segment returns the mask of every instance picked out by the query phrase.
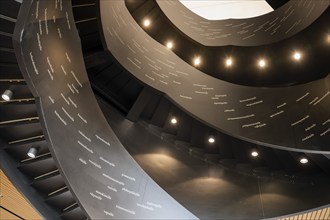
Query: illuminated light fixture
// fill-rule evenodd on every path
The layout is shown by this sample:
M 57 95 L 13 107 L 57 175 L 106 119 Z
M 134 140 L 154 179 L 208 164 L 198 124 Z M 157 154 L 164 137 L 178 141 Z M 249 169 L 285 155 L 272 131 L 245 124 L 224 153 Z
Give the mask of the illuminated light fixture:
M 260 156 L 259 155 L 259 153 L 255 150 L 254 150 L 251 152 L 251 156 L 256 157 Z
M 302 55 L 300 52 L 296 52 L 293 54 L 293 58 L 297 61 L 299 61 L 301 59 Z
M 172 41 L 168 41 L 166 44 L 166 46 L 168 49 L 172 49 L 173 48 L 173 44 Z
M 301 159 L 300 157 L 300 163 L 303 164 L 304 164 L 308 163 L 308 159 L 306 157 L 302 157 Z
M 232 58 L 227 58 L 225 62 L 226 66 L 229 67 L 233 65 L 233 61 Z
M 13 92 L 12 91 L 8 89 L 9 90 L 5 90 L 3 94 L 1 95 L 2 99 L 6 101 L 10 101 L 13 95 Z
M 194 66 L 199 66 L 201 64 L 201 60 L 200 57 L 196 57 L 194 60 Z
M 171 124 L 177 124 L 177 120 L 174 116 L 171 120 Z
M 326 41 L 329 45 L 330 43 L 330 34 L 327 34 Z
M 152 24 L 151 23 L 150 19 L 144 19 L 143 24 L 144 27 L 148 27 Z
M 209 137 L 208 142 L 212 144 L 213 143 L 215 142 L 215 138 L 213 137 Z
M 258 62 L 259 67 L 264 68 L 266 65 L 266 61 L 264 59 L 260 59 Z
M 35 158 L 37 154 L 37 150 L 38 152 L 37 148 L 33 147 L 31 148 L 30 148 L 27 154 L 30 158 Z

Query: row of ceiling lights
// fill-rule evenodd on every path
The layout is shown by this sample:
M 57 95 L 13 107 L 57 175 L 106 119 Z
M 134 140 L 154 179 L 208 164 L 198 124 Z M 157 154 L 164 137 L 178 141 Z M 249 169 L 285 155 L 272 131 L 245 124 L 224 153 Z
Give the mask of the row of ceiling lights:
M 257 62 L 257 66 L 262 69 L 266 67 L 268 63 L 266 59 L 264 58 L 259 58 Z M 302 57 L 302 53 L 298 51 L 295 51 L 292 55 L 293 60 L 296 61 L 300 61 Z M 229 57 L 225 59 L 225 63 L 224 61 L 226 67 L 230 67 L 233 66 L 234 62 L 233 58 L 231 57 Z M 201 65 L 202 61 L 200 56 L 196 56 L 193 60 L 193 65 L 196 66 L 196 67 Z M 144 27 L 147 28 L 151 25 L 151 20 L 149 19 L 144 19 L 143 22 L 142 21 Z M 170 40 L 165 43 L 165 44 L 168 49 L 173 49 L 174 45 L 173 41 Z M 327 34 L 326 41 L 329 45 L 330 43 L 330 34 Z
M 251 152 L 251 156 L 255 158 L 256 158 L 260 155 L 259 154 L 257 150 L 252 150 Z M 215 142 L 216 141 L 214 136 L 210 136 L 208 137 L 208 141 L 210 144 L 214 144 Z M 308 163 L 308 159 L 304 156 L 300 158 L 300 162 L 301 164 L 305 164 Z M 176 117 L 172 117 L 170 121 L 172 125 L 176 125 L 178 122 L 177 118 Z
M 13 95 L 13 91 L 8 89 L 6 90 L 5 90 L 1 96 L 3 100 L 8 101 L 12 99 Z M 33 147 L 31 148 L 30 148 L 27 154 L 30 158 L 35 158 L 37 153 L 37 148 Z M 267 66 L 267 62 L 264 58 L 260 58 L 257 63 L 260 68 L 264 68 Z M 231 67 L 234 63 L 234 62 L 233 58 L 229 57 L 225 60 L 225 66 L 227 67 Z M 302 58 L 302 54 L 299 52 L 295 52 L 292 56 L 294 60 L 298 61 Z M 202 62 L 201 63 L 201 58 L 198 56 L 194 58 L 193 62 L 194 66 L 200 66 Z M 142 22 L 144 27 L 148 27 L 152 24 L 151 23 L 150 19 L 146 19 Z M 165 46 L 169 49 L 171 49 L 174 47 L 174 43 L 172 41 L 168 41 Z M 304 164 L 308 163 L 308 159 L 304 157 L 300 159 L 300 163 Z M 208 142 L 212 144 L 216 142 L 214 137 L 209 137 Z M 251 156 L 255 157 L 259 156 L 258 152 L 254 150 L 254 151 L 251 152 Z M 177 124 L 177 119 L 172 117 L 171 122 L 173 124 Z M 327 38 L 327 42 L 330 43 L 330 35 L 328 35 Z
M 13 96 L 13 92 L 11 90 L 7 89 L 8 90 L 5 90 L 1 96 L 3 100 L 8 101 L 10 101 Z M 31 148 L 30 148 L 27 154 L 30 158 L 35 158 L 37 154 L 38 150 L 37 148 L 33 147 Z M 178 121 L 176 117 L 172 117 L 170 121 L 171 123 L 171 124 L 175 125 L 179 122 Z M 215 137 L 211 136 L 208 138 L 208 142 L 211 144 L 215 143 Z M 308 159 L 305 157 L 303 157 L 300 159 L 300 163 L 304 164 L 308 163 Z M 255 150 L 254 149 L 251 153 L 251 156 L 254 157 L 258 157 L 259 155 L 259 153 Z
M 267 66 L 267 62 L 265 58 L 262 58 L 258 59 L 257 64 L 260 68 L 264 68 Z M 234 61 L 232 57 L 227 57 L 224 62 L 226 67 L 230 67 L 234 65 Z M 302 53 L 297 51 L 292 54 L 292 58 L 296 61 L 300 61 L 302 57 Z M 202 61 L 200 56 L 198 56 L 193 59 L 193 65 L 197 67 L 201 65 Z M 147 28 L 151 25 L 151 20 L 149 19 L 144 19 L 143 24 L 143 26 Z M 169 49 L 173 49 L 174 45 L 175 44 L 171 41 L 167 41 L 165 46 Z M 308 163 L 308 159 L 305 157 L 301 157 L 300 159 L 300 163 L 304 164 Z M 251 153 L 252 158 L 253 157 L 258 157 L 259 153 L 255 150 L 254 149 Z M 211 144 L 215 143 L 215 138 L 211 136 L 211 137 L 208 138 L 208 142 Z M 177 124 L 178 120 L 174 117 L 170 120 L 173 125 Z M 330 35 L 327 35 L 327 42 L 330 43 Z
M 10 101 L 13 95 L 13 92 L 10 90 L 5 90 L 5 92 L 1 95 L 2 99 L 6 101 Z M 36 157 L 38 152 L 38 148 L 34 147 L 32 147 L 28 150 L 27 154 L 30 158 L 34 158 Z M 215 137 L 211 136 L 208 138 L 208 142 L 211 144 L 215 143 L 216 142 Z M 308 163 L 308 159 L 306 157 L 302 157 L 300 160 L 300 163 L 304 164 Z M 171 121 L 170 119 L 171 124 L 176 125 L 178 122 L 177 118 L 173 117 L 172 116 Z M 259 155 L 258 151 L 254 150 L 251 152 L 251 156 L 254 157 L 258 157 Z
M 256 63 L 259 68 L 263 69 L 263 68 L 267 67 L 268 63 L 266 59 L 264 58 L 259 58 Z M 234 64 L 235 63 L 233 58 L 231 57 L 227 57 L 224 61 L 224 65 L 228 68 L 232 67 Z M 302 58 L 302 53 L 297 51 L 292 54 L 292 59 L 297 62 L 301 60 Z M 196 67 L 200 66 L 202 64 L 202 60 L 200 56 L 196 56 L 193 60 L 193 65 Z M 169 48 L 169 49 L 173 48 L 173 45 L 172 41 L 170 41 L 166 43 L 167 48 Z

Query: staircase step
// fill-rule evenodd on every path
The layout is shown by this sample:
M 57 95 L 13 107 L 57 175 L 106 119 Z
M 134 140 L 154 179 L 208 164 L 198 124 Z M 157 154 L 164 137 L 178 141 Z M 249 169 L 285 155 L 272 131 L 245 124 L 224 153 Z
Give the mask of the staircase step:
M 20 2 L 13 0 L 1 0 L 0 3 L 0 14 L 2 14 L 2 15 L 16 19 L 18 15 L 21 4 Z
M 7 34 L 4 32 L 0 32 L 0 47 L 4 48 L 8 47 L 7 48 L 13 49 L 12 39 L 12 35 L 11 34 Z
M 8 79 L 0 79 L 0 84 L 24 84 L 22 85 L 26 84 L 25 80 L 24 79 L 16 78 L 18 79 L 10 78 Z
M 0 19 L 6 20 L 12 22 L 16 23 L 17 19 L 3 14 L 1 12 L 0 17 Z
M 28 144 L 37 142 L 42 141 L 46 140 L 45 139 L 44 135 L 42 134 L 40 135 L 29 137 L 22 138 L 10 141 L 7 143 L 11 146 L 15 146 Z
M 61 215 L 61 219 L 66 220 L 72 220 L 70 219 L 79 220 L 85 220 L 89 219 L 87 218 L 86 217 L 83 213 L 83 212 L 79 206 L 78 208 L 67 210 L 67 211 L 62 213 Z
M 0 31 L 7 33 L 11 33 L 10 34 L 14 33 L 16 19 L 10 19 L 12 18 L 5 16 L 1 16 L 0 14 Z M 0 1 L 1 2 L 2 0 Z
M 27 165 L 35 162 L 51 158 L 53 157 L 51 156 L 50 152 L 44 154 L 38 155 L 34 158 L 29 158 L 22 160 L 21 159 L 20 166 L 22 166 Z
M 36 117 L 23 118 L 19 119 L 8 120 L 4 121 L 0 121 L 0 127 L 13 126 L 21 125 L 25 124 L 38 123 L 39 121 L 39 117 L 36 116 Z
M 35 104 L 35 99 L 33 98 L 27 98 L 25 99 L 15 99 L 8 101 L 0 101 L 0 105 L 20 105 Z
M 41 181 L 45 179 L 59 175 L 60 175 L 59 170 L 57 169 L 52 171 L 51 171 L 35 177 L 33 179 L 34 182 Z
M 63 193 L 68 192 L 69 190 L 67 186 L 63 186 L 65 187 L 62 187 L 58 189 L 55 190 L 55 191 L 48 193 L 48 198 L 45 200 L 48 200 L 60 195 Z
M 0 48 L 0 62 L 9 63 L 17 64 L 17 60 L 13 49 L 7 48 Z

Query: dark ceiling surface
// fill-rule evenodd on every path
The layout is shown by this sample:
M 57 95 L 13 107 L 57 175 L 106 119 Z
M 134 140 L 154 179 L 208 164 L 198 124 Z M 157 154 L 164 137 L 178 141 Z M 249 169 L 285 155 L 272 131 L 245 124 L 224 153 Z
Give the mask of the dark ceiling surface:
M 244 160 L 248 159 L 246 150 L 238 149 L 233 152 L 223 147 L 227 145 L 233 148 L 242 145 L 246 146 L 250 149 L 256 146 L 259 150 L 264 151 L 263 155 L 266 156 L 265 161 L 271 169 L 281 169 L 294 170 L 296 167 L 296 159 L 299 158 L 299 154 L 283 151 L 289 154 L 287 156 L 276 149 L 270 149 L 266 148 L 261 145 L 255 145 L 247 142 L 230 140 L 225 141 L 224 134 L 216 132 L 211 128 L 197 121 L 179 109 L 168 101 L 163 101 L 162 94 L 147 87 L 143 90 L 140 89 L 144 87 L 121 66 L 112 55 L 106 55 L 108 60 L 106 65 L 99 67 L 93 65 L 92 58 L 85 59 L 92 85 L 97 93 L 101 95 L 113 104 L 125 114 L 131 120 L 136 121 L 141 117 L 153 124 L 164 128 L 166 132 L 174 135 L 177 140 L 183 140 L 189 142 L 195 147 L 193 152 L 197 152 L 201 150 L 205 150 L 205 156 L 209 156 L 208 153 L 214 153 L 214 148 L 211 150 L 205 141 L 206 136 L 213 132 L 217 133 L 219 140 L 217 144 L 217 148 L 224 157 L 229 157 L 240 158 Z M 175 129 L 168 122 L 172 116 L 180 117 L 181 124 Z M 86 54 L 90 54 L 90 50 L 86 49 L 84 40 L 88 35 L 80 35 L 82 39 L 84 52 Z M 120 77 L 124 77 L 128 81 L 125 83 L 117 84 Z M 327 161 L 324 163 L 318 163 L 318 165 L 323 166 L 324 170 L 328 170 Z M 111 99 L 119 95 L 122 96 L 121 102 Z M 76 18 L 82 16 L 78 10 L 74 10 Z M 277 162 L 279 160 L 286 164 L 281 168 Z M 93 29 L 96 25 L 91 23 L 88 30 Z M 319 161 L 323 161 L 324 156 L 320 155 Z M 93 42 L 100 42 L 97 38 Z M 191 127 L 196 131 L 193 134 Z M 213 158 L 214 158 L 220 156 L 216 154 Z M 123 107 L 125 100 L 127 104 Z M 132 101 L 127 103 L 127 99 Z M 118 88 L 119 84 L 123 86 Z M 198 145 L 201 149 L 196 148 Z M 78 30 L 80 25 L 78 22 Z M 88 66 L 94 66 L 89 68 Z
M 321 154 L 300 153 L 265 147 L 260 144 L 254 144 L 234 138 L 217 131 L 202 123 L 180 109 L 160 93 L 142 83 L 133 76 L 110 54 L 104 51 L 101 39 L 102 35 L 102 29 L 99 25 L 100 20 L 98 16 L 99 8 L 95 0 L 75 0 L 72 7 L 84 54 L 85 63 L 94 92 L 100 96 L 132 121 L 139 121 L 131 131 L 132 135 L 143 131 L 144 135 L 140 137 L 141 143 L 130 141 L 128 122 L 120 124 L 123 119 L 117 112 L 113 112 L 112 119 L 119 124 L 112 124 L 119 138 L 143 169 L 159 184 L 184 205 L 191 208 L 193 212 L 199 215 L 206 212 L 211 216 L 229 215 L 230 211 L 237 212 L 237 216 L 247 217 L 250 213 L 261 216 L 260 209 L 252 210 L 243 209 L 238 212 L 227 207 L 226 200 L 212 199 L 225 194 L 220 189 L 224 186 L 222 181 L 209 177 L 216 173 L 205 167 L 218 166 L 229 170 L 235 177 L 233 182 L 240 180 L 244 182 L 243 176 L 249 175 L 248 179 L 259 177 L 260 184 L 267 187 L 260 190 L 266 193 L 262 197 L 268 205 L 264 207 L 265 214 L 277 216 L 276 211 L 286 209 L 285 205 L 292 204 L 293 211 L 320 205 L 320 201 L 326 200 L 328 194 L 327 185 L 329 180 L 330 160 Z M 5 146 L 1 153 L 1 166 L 10 158 L 14 158 L 16 162 L 11 173 L 25 173 L 28 187 L 33 186 L 32 191 L 38 190 L 42 194 L 41 202 L 50 205 L 56 210 L 58 218 L 67 219 L 87 219 L 73 197 L 66 194 L 69 190 L 51 158 L 52 158 L 39 123 L 22 122 L 8 123 L 0 126 L 1 132 L 0 139 L 6 141 L 0 145 Z M 36 105 L 24 81 L 11 80 L 22 78 L 14 55 L 11 41 L 12 33 L 16 21 L 10 18 L 16 18 L 20 4 L 15 1 L 7 0 L 1 2 L 1 52 L 1 62 L 0 93 L 9 87 L 14 89 L 17 100 L 10 102 L 0 102 L 0 114 L 3 118 L 0 122 L 5 122 L 14 119 L 30 117 L 35 115 L 35 106 L 25 108 L 26 105 Z M 183 164 L 187 159 L 192 161 L 185 167 L 186 171 L 191 170 L 205 172 L 202 178 L 180 183 L 184 178 L 189 178 L 190 172 L 178 171 L 182 166 L 172 169 L 167 168 L 179 164 Z M 168 149 L 155 147 L 163 143 L 158 139 L 162 139 L 180 149 L 181 153 L 173 151 L 169 159 Z M 28 159 L 26 153 L 31 146 L 38 146 L 40 155 L 34 159 Z M 285 182 L 278 185 L 292 183 L 292 188 L 289 192 L 270 185 L 274 182 Z M 244 200 L 238 193 L 235 201 L 241 201 L 243 206 L 250 208 L 255 198 Z M 305 167 L 299 164 L 300 156 L 308 156 L 309 162 Z M 261 156 L 257 159 L 250 157 L 250 151 L 256 148 Z M 216 139 L 216 144 L 210 145 L 206 140 L 211 133 Z M 177 117 L 179 124 L 174 126 L 169 122 L 172 117 Z M 312 199 L 304 201 L 306 188 Z M 199 204 L 210 195 L 209 204 Z M 313 185 L 321 195 L 313 194 Z M 300 198 L 293 199 L 295 192 L 300 193 Z M 106 116 L 109 107 L 103 105 Z M 246 189 L 238 190 L 247 196 Z M 38 196 L 34 194 L 26 194 L 36 199 Z M 274 81 L 269 84 L 273 86 L 279 85 Z M 324 185 L 325 191 L 319 189 L 320 185 Z M 15 180 L 19 182 L 24 179 L 20 177 Z M 277 195 L 273 194 L 274 190 L 279 190 Z M 320 71 L 316 70 L 313 74 L 318 75 Z M 322 198 L 314 201 L 314 196 Z M 73 203 L 63 203 L 64 199 Z M 287 203 L 277 203 L 286 199 Z M 236 195 L 237 186 L 232 192 Z M 229 192 L 227 199 L 232 199 Z M 197 191 L 203 186 L 205 190 Z M 310 43 L 310 48 L 315 47 Z M 328 50 L 326 46 L 322 49 Z M 295 187 L 298 185 L 306 187 Z M 153 144 L 148 145 L 148 141 Z M 223 205 L 218 206 L 219 202 Z
M 291 0 L 266 0 L 267 3 L 275 10 L 280 7 L 284 5 L 285 4 Z
M 262 88 L 239 86 L 215 79 L 184 62 L 171 51 L 151 38 L 144 32 L 132 18 L 123 1 L 106 1 L 101 3 L 101 14 L 105 40 L 108 49 L 125 68 L 141 81 L 164 93 L 179 106 L 203 122 L 221 131 L 249 142 L 262 144 L 266 146 L 296 151 L 317 152 L 323 152 L 327 154 L 330 152 L 328 120 L 330 116 L 327 108 L 330 104 L 329 87 L 330 80 L 328 76 L 320 80 L 305 84 L 295 86 L 279 88 Z M 112 8 L 115 13 L 111 14 L 107 13 L 107 8 Z M 276 136 L 273 135 L 276 130 Z M 126 48 L 125 52 L 122 47 Z M 310 126 L 315 129 L 311 130 Z
M 289 86 L 304 83 L 323 78 L 329 74 L 330 68 L 326 59 L 317 59 L 320 57 L 329 57 L 329 51 L 326 45 L 329 26 L 329 9 L 324 12 L 313 24 L 296 34 L 289 37 L 281 31 L 278 32 L 283 34 L 284 39 L 276 43 L 256 46 L 240 46 L 230 45 L 219 47 L 214 47 L 204 46 L 198 43 L 185 34 L 183 30 L 175 27 L 168 18 L 154 1 L 126 1 L 126 5 L 136 22 L 141 25 L 145 18 L 152 20 L 151 26 L 142 29 L 161 44 L 165 44 L 169 41 L 172 41 L 173 45 L 172 51 L 187 63 L 192 65 L 194 57 L 200 56 L 201 63 L 197 68 L 213 77 L 237 84 L 252 86 L 265 86 L 270 87 Z M 264 57 L 268 63 L 268 67 L 261 71 L 257 68 L 257 60 Z M 302 59 L 297 63 L 292 57 L 295 51 L 302 53 Z M 233 65 L 228 68 L 225 64 L 225 60 L 230 56 L 233 61 Z M 161 1 L 158 3 L 167 6 L 168 1 Z M 226 29 L 223 24 L 219 24 L 217 28 Z M 169 8 L 168 12 L 175 12 L 176 8 Z M 254 40 L 255 44 L 259 44 L 260 40 Z M 179 21 L 182 19 L 177 18 L 173 21 Z M 203 26 L 203 24 L 195 24 L 198 26 Z M 260 37 L 263 39 L 268 39 L 268 37 Z M 293 10 L 291 6 L 286 6 Z M 175 13 L 172 14 L 181 17 Z M 202 19 L 197 16 L 196 19 Z
M 105 101 L 99 98 L 99 104 L 111 127 L 133 157 L 148 174 L 169 193 L 183 205 L 201 219 L 261 219 L 273 217 L 288 213 L 293 213 L 307 208 L 309 203 L 313 203 L 318 200 L 322 204 L 321 200 L 325 199 L 326 204 L 330 198 L 330 191 L 327 182 L 311 184 L 309 181 L 305 182 L 295 178 L 291 179 L 279 179 L 273 176 L 261 177 L 260 173 L 256 174 L 248 174 L 238 167 L 244 167 L 248 169 L 248 163 L 244 164 L 237 161 L 235 165 L 237 169 L 232 169 L 226 168 L 217 162 L 211 163 L 193 153 L 189 153 L 185 151 L 166 134 L 165 127 L 157 132 L 155 128 L 142 121 L 134 123 L 126 119 Z M 246 149 L 242 145 L 239 150 L 242 154 Z M 211 146 L 211 148 L 216 148 L 216 146 Z M 249 161 L 253 164 L 253 159 Z M 302 191 L 306 193 L 299 193 Z
M 312 23 L 326 10 L 329 5 L 329 1 L 323 0 L 314 1 L 312 0 L 294 0 L 290 1 L 281 7 L 269 13 L 255 17 L 242 19 L 209 20 L 199 16 L 186 7 L 179 0 L 169 1 L 155 0 L 161 10 L 175 27 L 188 37 L 187 38 L 205 46 L 223 46 L 227 45 L 246 46 L 256 46 L 274 43 L 290 37 L 298 33 Z M 144 16 L 150 16 L 150 19 L 155 20 L 152 16 L 149 10 Z
M 13 34 L 21 6 L 20 1 L 8 0 L 4 0 L 0 2 L 0 91 L 1 95 L 6 89 L 13 91 L 13 98 L 9 101 L 0 100 L 0 166 L 15 185 L 38 211 L 45 219 L 87 219 L 77 204 L 59 172 L 49 151 L 40 123 L 36 105 L 36 100 L 31 93 L 22 75 L 18 65 L 13 45 Z M 38 153 L 34 159 L 27 156 L 27 152 L 32 147 L 36 148 Z

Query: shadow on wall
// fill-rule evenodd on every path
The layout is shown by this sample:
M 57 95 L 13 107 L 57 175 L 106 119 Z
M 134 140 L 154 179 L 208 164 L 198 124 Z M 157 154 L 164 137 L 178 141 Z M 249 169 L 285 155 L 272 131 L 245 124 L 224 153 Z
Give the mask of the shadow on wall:
M 167 142 L 151 132 L 149 128 L 140 123 L 136 123 L 133 125 L 112 107 L 105 103 L 99 100 L 99 104 L 109 123 L 126 148 L 143 169 L 161 186 L 171 195 L 182 204 L 202 219 L 244 219 L 249 218 L 256 219 L 269 218 L 297 212 L 320 206 L 329 203 L 330 199 L 330 190 L 328 186 L 330 182 L 320 183 L 315 184 L 294 182 L 279 180 L 275 178 L 259 178 L 255 176 L 239 173 L 217 165 L 213 165 L 177 149 L 173 144 Z

